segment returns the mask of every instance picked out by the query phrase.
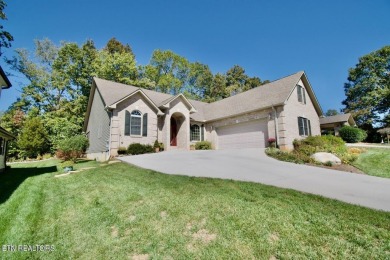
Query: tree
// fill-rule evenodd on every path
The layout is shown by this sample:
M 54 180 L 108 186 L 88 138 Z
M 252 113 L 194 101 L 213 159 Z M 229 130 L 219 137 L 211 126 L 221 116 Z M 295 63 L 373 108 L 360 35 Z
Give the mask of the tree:
M 100 78 L 126 84 L 135 85 L 137 81 L 138 77 L 138 69 L 136 65 L 136 62 L 132 54 L 126 52 L 122 53 L 117 52 L 111 53 L 106 50 L 102 50 L 98 52 L 98 56 L 94 63 L 94 68 L 95 72 L 94 75 Z
M 348 82 L 344 86 L 346 98 L 343 102 L 345 106 L 344 112 L 351 112 L 354 116 L 356 123 L 360 126 L 367 124 L 372 125 L 380 122 L 381 117 L 385 117 L 389 114 L 390 106 L 390 46 L 384 46 L 383 48 L 361 57 L 355 67 L 350 69 L 349 72 Z
M 168 93 L 174 95 L 178 94 L 183 92 L 183 88 L 187 80 L 188 75 L 189 71 L 189 64 L 188 60 L 181 56 L 169 50 L 164 51 L 160 50 L 155 50 L 152 55 L 150 63 L 146 66 L 145 73 L 148 78 L 156 83 L 156 90 L 164 93 Z
M 38 155 L 48 151 L 49 146 L 48 143 L 48 137 L 47 132 L 44 126 L 40 117 L 33 117 L 27 119 L 22 130 L 17 142 L 24 156 L 32 157 L 36 157 Z
M 226 73 L 227 93 L 228 91 L 230 97 L 245 90 L 245 83 L 247 82 L 248 78 L 249 77 L 245 74 L 245 70 L 242 67 L 238 65 L 234 65 L 233 67 L 226 72 Z
M 104 50 L 111 54 L 118 53 L 122 54 L 123 53 L 127 53 L 132 55 L 134 60 L 135 58 L 135 56 L 129 44 L 124 45 L 114 37 L 108 41 Z
M 209 102 L 214 102 L 225 98 L 229 96 L 227 92 L 226 85 L 227 84 L 226 80 L 226 76 L 223 74 L 217 73 L 213 78 L 212 83 L 210 88 L 206 90 L 204 101 Z
M 2 49 L 11 47 L 11 43 L 14 39 L 12 35 L 7 31 L 5 31 L 3 25 L 0 25 L 0 57 L 3 53 Z M 4 9 L 6 6 L 6 4 L 4 0 L 0 0 L 0 19 L 3 20 L 7 20 L 6 14 L 4 13 Z
M 324 114 L 327 116 L 332 116 L 337 115 L 340 113 L 335 109 L 328 109 L 326 113 Z
M 184 94 L 190 98 L 197 100 L 203 100 L 205 96 L 207 89 L 210 89 L 213 79 L 213 75 L 208 66 L 198 62 L 189 64 L 189 71 L 186 85 L 184 90 Z

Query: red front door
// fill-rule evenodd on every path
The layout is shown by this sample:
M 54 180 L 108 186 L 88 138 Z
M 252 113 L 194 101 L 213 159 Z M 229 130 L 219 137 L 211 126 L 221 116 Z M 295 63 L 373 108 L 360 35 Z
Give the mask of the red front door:
M 170 144 L 172 146 L 177 146 L 177 126 L 176 121 L 172 116 L 171 118 L 170 127 L 171 131 L 171 135 Z

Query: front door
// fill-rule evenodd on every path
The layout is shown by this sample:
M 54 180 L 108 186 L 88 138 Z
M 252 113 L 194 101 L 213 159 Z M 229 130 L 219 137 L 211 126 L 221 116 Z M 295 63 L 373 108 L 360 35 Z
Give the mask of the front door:
M 171 135 L 170 141 L 170 145 L 173 146 L 177 146 L 177 127 L 176 120 L 172 117 L 171 116 L 170 128 L 171 132 L 170 130 L 170 137 Z

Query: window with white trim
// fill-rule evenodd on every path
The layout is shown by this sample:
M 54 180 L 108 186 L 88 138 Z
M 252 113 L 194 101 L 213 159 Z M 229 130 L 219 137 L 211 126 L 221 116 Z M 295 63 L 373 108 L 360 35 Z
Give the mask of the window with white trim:
M 191 125 L 190 130 L 190 141 L 199 141 L 201 140 L 200 135 L 201 135 L 200 130 L 200 126 L 195 124 L 193 125 Z
M 311 136 L 311 124 L 309 119 L 302 117 L 298 117 L 298 121 L 299 135 L 302 136 Z
M 135 110 L 131 112 L 130 121 L 130 135 L 136 135 L 140 136 L 141 134 L 142 120 L 142 116 L 140 111 L 136 110 Z
M 297 86 L 298 101 L 305 104 L 306 104 L 306 99 L 305 90 L 302 86 L 298 85 Z

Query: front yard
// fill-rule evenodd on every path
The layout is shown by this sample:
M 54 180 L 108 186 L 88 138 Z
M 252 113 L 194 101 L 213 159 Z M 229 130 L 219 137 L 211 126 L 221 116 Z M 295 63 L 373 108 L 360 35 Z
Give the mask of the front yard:
M 298 192 L 259 184 L 225 180 L 166 175 L 121 163 L 103 166 L 94 162 L 88 162 L 84 165 L 98 167 L 55 179 L 57 161 L 51 160 L 46 162 L 13 165 L 11 171 L 0 176 L 0 245 L 54 245 L 54 250 L 50 252 L 2 252 L 3 257 L 10 259 L 146 259 L 150 258 L 167 259 L 263 259 L 296 258 L 386 259 L 390 257 L 390 214 Z
M 370 148 L 364 153 L 360 154 L 357 160 L 352 163 L 353 165 L 361 170 L 367 174 L 375 176 L 382 177 L 390 178 L 390 149 L 382 148 Z

